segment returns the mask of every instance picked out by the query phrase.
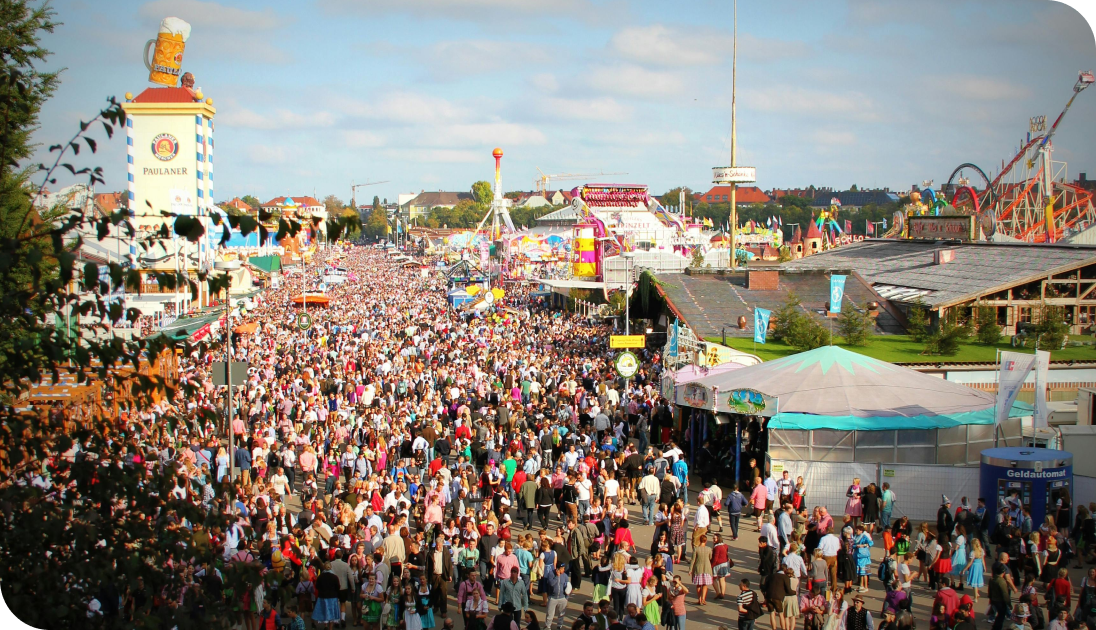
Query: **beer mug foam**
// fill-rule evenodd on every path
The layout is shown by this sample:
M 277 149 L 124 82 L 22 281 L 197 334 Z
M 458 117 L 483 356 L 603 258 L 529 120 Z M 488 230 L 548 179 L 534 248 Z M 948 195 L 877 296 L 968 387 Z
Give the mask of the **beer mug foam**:
M 177 85 L 181 70 L 181 65 L 186 42 L 191 32 L 191 27 L 187 22 L 175 17 L 168 17 L 161 22 L 157 38 L 146 43 L 144 54 L 144 62 L 150 72 L 149 77 L 150 82 L 172 87 Z M 149 55 L 150 49 L 154 50 L 150 61 Z

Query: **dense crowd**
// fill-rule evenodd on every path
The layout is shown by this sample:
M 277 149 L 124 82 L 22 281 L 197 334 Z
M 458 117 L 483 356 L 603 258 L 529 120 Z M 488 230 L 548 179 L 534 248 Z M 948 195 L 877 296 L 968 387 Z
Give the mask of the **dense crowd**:
M 897 499 L 891 489 L 854 481 L 838 523 L 825 507 L 810 507 L 803 479 L 771 474 L 764 462 L 748 461 L 742 487 L 690 476 L 688 434 L 673 431 L 672 408 L 659 394 L 660 356 L 642 349 L 640 372 L 627 381 L 613 372 L 606 323 L 550 308 L 521 283 L 505 284 L 506 295 L 487 314 L 449 308 L 444 277 L 431 268 L 395 265 L 379 250 L 359 246 L 325 250 L 307 271 L 289 276 L 228 329 L 254 321 L 256 331 L 232 333 L 231 359 L 250 363 L 246 384 L 234 388 L 232 424 L 224 427 L 226 391 L 212 384 L 211 364 L 226 357 L 224 340 L 182 359 L 181 380 L 198 392 L 122 415 L 121 463 L 128 468 L 175 467 L 173 497 L 230 517 L 227 528 L 192 526 L 194 547 L 216 549 L 223 563 L 185 569 L 193 585 L 230 603 L 237 623 L 247 630 L 316 627 L 509 629 L 646 630 L 686 627 L 687 596 L 698 608 L 715 604 L 736 612 L 740 630 L 749 630 L 767 613 L 772 629 L 849 630 L 913 628 L 912 597 L 932 597 L 932 630 L 972 630 L 976 615 L 991 613 L 996 630 L 1007 624 L 1020 630 L 1078 630 L 1096 617 L 1096 569 L 1074 590 L 1065 567 L 1095 542 L 1087 508 L 1056 528 L 1052 519 L 1035 529 L 1021 509 L 993 515 L 962 502 L 953 514 L 945 496 L 937 524 L 914 526 L 906 517 L 893 518 Z M 89 615 L 131 618 L 162 602 L 154 589 L 141 585 L 103 590 L 89 605 Z M 348 268 L 354 279 L 328 287 L 329 306 L 308 308 L 312 325 L 303 326 L 291 296 L 315 287 L 324 263 Z M 271 579 L 243 593 L 216 587 L 221 568 L 233 562 L 258 562 Z M 756 529 L 758 585 L 735 577 L 756 569 L 735 568 L 731 544 Z M 886 594 L 875 618 L 863 603 L 873 579 Z M 649 541 L 632 534 L 638 525 L 655 526 Z M 987 587 L 988 610 L 977 611 L 981 587 Z M 568 618 L 567 605 L 579 598 L 582 611 Z M 871 549 L 883 546 L 884 560 L 873 563 Z M 586 580 L 593 594 L 576 595 Z

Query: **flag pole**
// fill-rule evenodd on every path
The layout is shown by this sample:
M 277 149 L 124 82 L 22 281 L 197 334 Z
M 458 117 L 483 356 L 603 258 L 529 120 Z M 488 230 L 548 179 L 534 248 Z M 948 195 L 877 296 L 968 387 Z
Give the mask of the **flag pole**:
M 994 448 L 998 447 L 999 443 L 998 407 L 999 392 L 1000 384 L 1000 348 L 996 349 L 995 362 L 995 380 L 996 384 L 994 401 Z

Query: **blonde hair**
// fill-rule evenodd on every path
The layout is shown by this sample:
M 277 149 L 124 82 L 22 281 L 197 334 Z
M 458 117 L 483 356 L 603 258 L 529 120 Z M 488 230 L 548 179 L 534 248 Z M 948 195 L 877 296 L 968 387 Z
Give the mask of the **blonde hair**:
M 616 553 L 613 557 L 612 564 L 613 570 L 619 572 L 624 570 L 626 563 L 625 557 L 623 553 Z

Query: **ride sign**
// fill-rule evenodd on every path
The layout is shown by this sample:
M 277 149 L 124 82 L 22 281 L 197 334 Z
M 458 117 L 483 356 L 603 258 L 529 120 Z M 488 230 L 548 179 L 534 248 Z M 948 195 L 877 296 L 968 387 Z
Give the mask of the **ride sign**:
M 645 335 L 610 335 L 610 348 L 614 349 L 629 348 L 643 348 L 645 345 Z
M 639 366 L 639 361 L 635 354 L 629 351 L 625 351 L 618 354 L 614 361 L 614 367 L 619 376 L 626 378 L 630 378 L 638 372 Z

